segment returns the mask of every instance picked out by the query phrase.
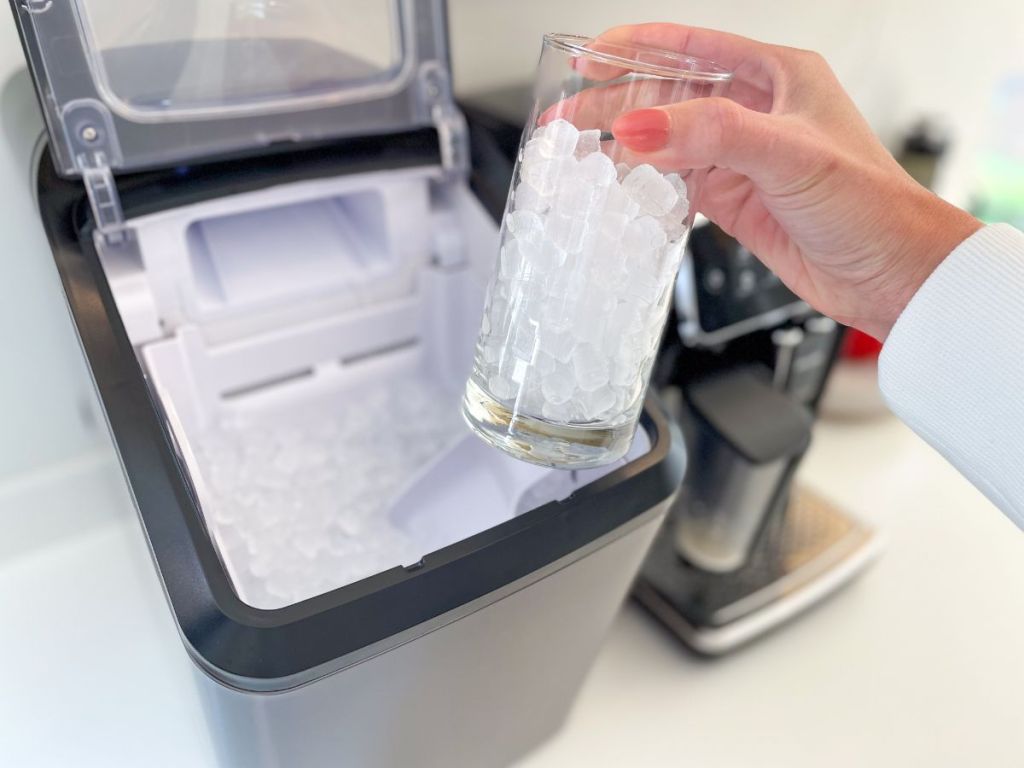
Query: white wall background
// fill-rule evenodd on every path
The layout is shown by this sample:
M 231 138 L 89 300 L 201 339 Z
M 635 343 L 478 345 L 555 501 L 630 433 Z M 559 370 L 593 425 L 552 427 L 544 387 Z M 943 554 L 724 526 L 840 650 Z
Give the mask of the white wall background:
M 1024 71 L 1024 3 L 1019 0 L 824 0 L 719 0 L 710 3 L 687 0 L 517 0 L 449 0 L 455 84 L 460 93 L 474 93 L 498 84 L 530 80 L 538 56 L 541 34 L 552 31 L 593 34 L 616 24 L 663 20 L 716 28 L 776 43 L 817 50 L 824 54 L 852 96 L 885 141 L 892 147 L 905 129 L 924 113 L 947 119 L 958 140 L 943 178 L 942 192 L 963 204 L 969 194 L 973 153 L 984 138 L 989 96 L 998 77 L 1011 70 Z
M 0 514 L 16 505 L 14 493 L 35 482 L 45 482 L 53 473 L 45 469 L 76 463 L 83 455 L 95 452 L 103 442 L 95 397 L 73 330 L 56 270 L 31 194 L 30 160 L 35 142 L 42 131 L 42 122 L 28 74 L 13 67 L 11 53 L 21 54 L 12 23 L 0 22 L 0 252 L 0 484 Z

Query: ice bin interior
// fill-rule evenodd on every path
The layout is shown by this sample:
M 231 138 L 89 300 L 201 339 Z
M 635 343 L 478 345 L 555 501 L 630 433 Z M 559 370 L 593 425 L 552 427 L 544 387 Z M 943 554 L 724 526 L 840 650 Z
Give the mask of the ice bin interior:
M 124 325 L 190 475 L 207 528 L 240 599 L 255 607 L 277 609 L 391 568 L 416 564 L 423 556 L 569 493 L 615 467 L 565 473 L 515 461 L 468 434 L 458 410 L 498 240 L 495 224 L 462 182 L 447 180 L 439 168 L 417 168 L 292 183 L 175 208 L 130 220 L 136 243 L 131 249 L 100 246 L 100 258 Z M 647 436 L 641 430 L 628 460 L 648 450 Z

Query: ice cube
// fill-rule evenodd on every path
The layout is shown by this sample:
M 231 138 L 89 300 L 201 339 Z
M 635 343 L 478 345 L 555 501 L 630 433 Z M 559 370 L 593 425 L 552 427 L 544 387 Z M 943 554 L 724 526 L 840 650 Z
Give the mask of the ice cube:
M 546 125 L 540 138 L 540 153 L 547 157 L 560 157 L 571 155 L 574 151 L 579 136 L 579 132 L 574 125 L 563 119 L 557 119 Z
M 540 194 L 536 189 L 529 184 L 521 181 L 516 187 L 513 198 L 514 211 L 531 211 L 535 213 L 542 214 L 549 208 L 551 202 L 551 198 Z
M 488 388 L 492 396 L 500 402 L 506 402 L 510 401 L 515 397 L 516 389 L 512 382 L 500 375 L 492 375 L 488 381 Z
M 684 242 L 680 239 L 668 244 L 662 253 L 659 268 L 659 280 L 664 284 L 674 284 L 676 280 L 677 275 L 684 253 Z
M 623 302 L 615 306 L 610 315 L 609 320 L 609 326 L 615 332 L 624 335 L 635 333 L 641 331 L 644 326 L 642 317 L 635 305 L 627 302 Z
M 660 223 L 652 216 L 644 215 L 630 222 L 625 231 L 622 238 L 622 245 L 627 257 L 638 259 L 656 257 L 657 253 L 667 242 L 667 237 Z
M 522 243 L 540 243 L 543 237 L 545 225 L 544 218 L 534 212 L 525 210 L 516 210 L 506 216 L 505 222 L 507 230 L 514 235 L 516 239 Z
M 564 292 L 558 293 L 549 293 L 542 312 L 541 325 L 545 332 L 556 334 L 567 333 L 572 326 L 575 309 L 575 302 L 566 296 Z M 560 356 L 552 352 L 558 358 Z
M 686 228 L 685 221 L 676 218 L 670 214 L 663 217 L 659 217 L 659 221 L 666 235 L 667 239 L 671 242 L 676 242 L 680 240 L 686 232 Z
M 616 213 L 623 214 L 631 219 L 637 216 L 640 209 L 638 204 L 630 198 L 619 184 L 613 184 L 609 186 L 605 199 L 605 214 Z
M 546 314 L 545 321 L 539 329 L 538 349 L 546 355 L 557 361 L 565 363 L 569 361 L 576 342 L 572 335 L 566 330 L 559 330 L 556 324 L 548 323 Z
M 595 152 L 587 155 L 579 161 L 576 171 L 578 176 L 593 185 L 600 187 L 607 187 L 616 181 L 616 174 L 613 161 L 606 155 L 600 152 Z
M 305 559 L 313 559 L 317 554 L 325 545 L 325 541 L 322 531 L 316 528 L 307 528 L 296 531 L 291 542 L 295 548 Z
M 512 280 L 519 279 L 523 276 L 524 266 L 524 260 L 521 251 L 520 243 L 515 238 L 507 241 L 501 246 L 499 257 L 499 275 L 504 280 Z
M 488 305 L 487 315 L 490 325 L 491 333 L 503 335 L 508 325 L 510 318 L 509 312 L 510 308 L 508 300 L 503 297 L 497 296 L 492 298 Z
M 540 415 L 545 399 L 542 390 L 542 378 L 539 371 L 535 368 L 527 374 L 516 400 L 516 412 L 532 415 Z
M 546 220 L 545 234 L 554 244 L 567 252 L 574 253 L 580 250 L 588 233 L 588 219 L 584 216 L 563 213 L 559 211 L 549 215 Z
M 572 175 L 563 175 L 553 201 L 555 201 L 553 215 L 557 213 L 584 218 L 595 216 L 603 208 L 607 194 L 607 188 L 594 182 L 577 173 Z
M 542 157 L 532 158 L 527 154 L 522 161 L 520 173 L 521 178 L 543 196 L 551 196 L 557 188 L 559 179 L 566 165 L 566 159 L 559 157 L 552 158 Z
M 678 195 L 673 185 L 652 166 L 648 164 L 642 164 L 632 169 L 622 181 L 622 186 L 625 192 L 640 206 L 641 212 L 655 217 L 667 214 L 678 201 Z
M 612 387 L 605 385 L 590 392 L 583 393 L 579 400 L 583 412 L 588 420 L 596 421 L 604 417 L 609 410 L 614 408 L 616 404 L 616 393 Z
M 549 374 L 555 371 L 558 362 L 555 357 L 545 350 L 542 345 L 539 345 L 537 353 L 534 360 L 534 366 L 537 372 L 542 376 Z M 540 337 L 543 338 L 543 333 Z
M 609 362 L 607 357 L 597 348 L 591 344 L 583 344 L 576 347 L 572 355 L 572 362 L 575 375 L 575 385 L 584 392 L 591 392 L 607 384 L 609 380 Z
M 617 240 L 608 239 L 599 233 L 586 255 L 588 261 L 587 270 L 593 277 L 593 283 L 601 288 L 610 291 L 614 294 L 620 292 L 625 286 L 629 278 L 626 259 L 623 254 L 621 243 Z
M 490 368 L 498 364 L 501 358 L 503 346 L 500 339 L 496 336 L 490 336 L 482 346 L 480 354 L 483 362 Z
M 617 241 L 621 239 L 630 221 L 630 217 L 626 213 L 618 211 L 604 211 L 601 215 L 598 226 L 598 230 L 602 238 L 609 241 Z
M 635 365 L 628 358 L 616 358 L 612 365 L 610 375 L 610 384 L 617 386 L 627 386 L 634 382 L 639 376 L 639 360 Z
M 674 206 L 670 209 L 669 214 L 680 221 L 685 220 L 689 212 L 689 207 L 688 190 L 685 182 L 678 173 L 670 173 L 664 177 L 673 188 L 677 194 L 677 200 Z
M 573 402 L 570 400 L 558 403 L 554 403 L 549 400 L 543 404 L 541 412 L 544 418 L 555 423 L 564 424 L 570 423 L 575 420 L 575 410 Z
M 534 163 L 546 159 L 546 157 L 541 150 L 543 143 L 542 139 L 538 137 L 533 137 L 521 148 L 519 155 L 519 160 L 521 164 L 525 165 Z
M 601 148 L 601 131 L 597 129 L 580 131 L 577 140 L 574 153 L 576 157 L 581 159 L 592 153 L 599 152 Z
M 576 387 L 573 371 L 567 365 L 559 364 L 553 371 L 543 376 L 542 380 L 541 389 L 546 403 L 554 405 L 564 404 L 570 400 Z
M 604 289 L 596 282 L 592 282 L 586 291 L 579 295 L 574 297 L 575 303 L 572 331 L 572 335 L 578 340 L 600 345 L 608 326 L 609 316 L 616 303 L 615 296 L 609 291 Z
M 538 339 L 536 324 L 528 317 L 533 313 L 524 307 L 520 307 L 517 312 L 518 316 L 509 338 L 509 350 L 516 359 L 531 363 L 537 350 Z
M 621 293 L 629 283 L 629 272 L 624 262 L 619 262 L 613 264 L 607 269 L 600 272 L 595 279 L 595 284 L 614 293 Z
M 202 433 L 200 441 L 228 442 L 239 463 L 235 476 L 217 478 L 233 485 L 215 490 L 212 504 L 204 508 L 213 537 L 232 567 L 236 586 L 254 606 L 276 607 L 317 594 L 418 556 L 403 533 L 387 520 L 387 505 L 397 484 L 459 433 L 455 400 L 421 380 L 382 381 L 350 408 L 340 401 L 328 403 L 318 400 L 312 409 L 296 401 L 288 411 L 287 428 L 266 429 L 258 423 L 219 423 Z M 226 505 L 235 511 L 236 523 L 230 527 L 217 523 L 217 508 Z M 274 465 L 285 452 L 290 475 L 274 470 Z M 492 370 L 483 375 L 478 354 L 478 381 L 487 382 L 498 373 Z M 272 478 L 268 487 L 257 482 L 264 477 Z
M 626 296 L 639 301 L 644 305 L 654 305 L 659 301 L 665 288 L 664 284 L 652 270 L 638 268 L 629 271 L 629 279 L 624 290 Z
M 630 389 L 613 385 L 611 388 L 614 398 L 614 404 L 609 407 L 602 415 L 602 420 L 609 423 L 615 424 L 624 423 L 630 421 L 630 407 L 631 401 L 627 400 Z
M 689 205 L 687 188 L 684 180 L 676 173 L 666 175 L 666 180 L 672 185 L 678 196 L 676 204 L 663 216 L 658 217 L 659 222 L 664 230 L 669 241 L 674 241 L 679 239 L 685 234 L 687 217 L 689 213 Z
M 643 334 L 645 340 L 644 347 L 648 355 L 653 354 L 651 351 L 657 349 L 664 329 L 664 316 L 659 307 L 659 311 L 653 313 L 649 323 L 645 327 Z
M 625 163 L 620 162 L 615 164 L 615 168 L 617 176 L 617 179 L 621 182 L 628 174 L 632 170 L 631 166 Z
M 527 269 L 527 278 L 546 275 L 559 268 L 566 262 L 566 252 L 553 240 L 545 239 L 537 243 L 533 243 L 521 249 L 522 256 Z
M 646 391 L 645 386 L 645 378 L 641 375 L 637 375 L 630 383 L 620 388 L 621 396 L 624 404 L 623 411 L 627 413 L 640 408 Z
M 647 351 L 648 343 L 644 326 L 640 329 L 620 334 L 616 336 L 609 335 L 604 350 L 613 360 L 612 370 L 613 384 L 622 385 L 636 377 L 643 357 Z

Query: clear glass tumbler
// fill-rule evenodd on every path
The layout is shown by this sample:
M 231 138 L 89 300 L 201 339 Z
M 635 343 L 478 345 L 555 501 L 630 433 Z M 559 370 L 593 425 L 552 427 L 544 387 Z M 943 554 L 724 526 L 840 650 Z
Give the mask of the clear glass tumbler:
M 472 371 L 463 400 L 463 413 L 473 430 L 491 444 L 525 461 L 562 468 L 592 467 L 615 461 L 627 452 L 639 420 L 648 379 L 657 352 L 704 171 L 655 167 L 617 145 L 610 132 L 613 121 L 624 112 L 724 94 L 732 73 L 713 63 L 676 52 L 562 34 L 545 35 L 535 88 L 533 112 L 525 130 L 502 225 L 497 267 L 490 284 Z

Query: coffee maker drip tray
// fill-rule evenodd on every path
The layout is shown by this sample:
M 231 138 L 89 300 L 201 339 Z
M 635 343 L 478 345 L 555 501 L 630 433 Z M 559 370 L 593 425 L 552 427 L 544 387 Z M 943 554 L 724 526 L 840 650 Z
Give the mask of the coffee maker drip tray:
M 857 576 L 880 553 L 882 542 L 878 533 L 809 489 L 796 485 L 784 514 L 771 515 L 744 566 L 728 573 L 710 573 L 688 563 L 678 555 L 671 536 L 660 535 L 652 547 L 633 592 L 635 598 L 692 650 L 705 655 L 721 655 L 762 635 L 818 603 Z

